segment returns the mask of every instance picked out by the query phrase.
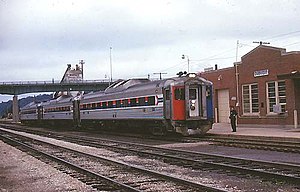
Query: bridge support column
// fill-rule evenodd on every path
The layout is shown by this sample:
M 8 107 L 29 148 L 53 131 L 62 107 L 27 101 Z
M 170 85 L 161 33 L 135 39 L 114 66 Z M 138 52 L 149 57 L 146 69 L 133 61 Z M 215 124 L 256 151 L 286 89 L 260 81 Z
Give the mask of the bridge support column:
M 13 113 L 13 122 L 18 122 L 20 121 L 19 112 L 18 97 L 19 96 L 15 95 L 13 97 L 13 111 L 12 109 Z

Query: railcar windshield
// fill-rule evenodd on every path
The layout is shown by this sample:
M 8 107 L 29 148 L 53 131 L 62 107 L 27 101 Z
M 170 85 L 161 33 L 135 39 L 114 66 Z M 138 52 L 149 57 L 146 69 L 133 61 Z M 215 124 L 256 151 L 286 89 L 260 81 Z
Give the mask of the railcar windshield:
M 197 98 L 196 93 L 197 93 L 196 89 L 189 89 L 189 99 L 191 100 L 195 100 Z
M 176 88 L 175 91 L 175 100 L 185 100 L 185 92 L 184 88 Z

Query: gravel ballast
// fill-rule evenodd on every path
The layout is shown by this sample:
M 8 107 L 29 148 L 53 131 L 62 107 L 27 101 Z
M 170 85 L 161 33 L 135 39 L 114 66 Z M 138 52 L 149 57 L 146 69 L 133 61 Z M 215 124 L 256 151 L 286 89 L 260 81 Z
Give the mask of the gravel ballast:
M 70 176 L 59 171 L 54 168 L 19 150 L 1 141 L 0 142 L 0 191 L 3 192 L 12 191 L 16 192 L 33 191 L 53 192 L 54 191 L 94 191 L 91 187 L 86 185 L 78 180 L 73 178 Z

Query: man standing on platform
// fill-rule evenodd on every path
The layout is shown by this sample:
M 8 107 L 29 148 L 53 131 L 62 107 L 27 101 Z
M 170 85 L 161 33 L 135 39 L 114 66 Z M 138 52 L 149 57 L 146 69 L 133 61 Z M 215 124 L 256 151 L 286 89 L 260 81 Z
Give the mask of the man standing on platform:
M 236 121 L 237 113 L 235 109 L 233 108 L 235 107 L 231 107 L 230 110 L 230 116 L 229 116 L 231 124 L 232 130 L 232 132 L 236 132 Z

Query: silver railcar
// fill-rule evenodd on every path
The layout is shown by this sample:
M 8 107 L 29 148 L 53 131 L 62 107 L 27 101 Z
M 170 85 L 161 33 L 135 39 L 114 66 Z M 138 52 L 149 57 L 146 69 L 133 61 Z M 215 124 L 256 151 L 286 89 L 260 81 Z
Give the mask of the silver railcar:
M 212 83 L 194 74 L 188 74 L 187 76 L 181 77 L 177 77 L 155 81 L 151 81 L 147 79 L 138 79 L 120 80 L 108 87 L 105 91 L 86 94 L 82 96 L 61 98 L 36 105 L 36 110 L 26 113 L 29 107 L 21 109 L 21 117 L 22 121 L 32 123 L 38 122 L 44 124 L 56 124 L 73 125 L 77 127 L 98 127 L 120 129 L 124 127 L 134 127 L 137 129 L 149 130 L 154 134 L 164 134 L 167 132 L 176 132 L 183 135 L 204 134 L 211 128 L 212 124 Z

